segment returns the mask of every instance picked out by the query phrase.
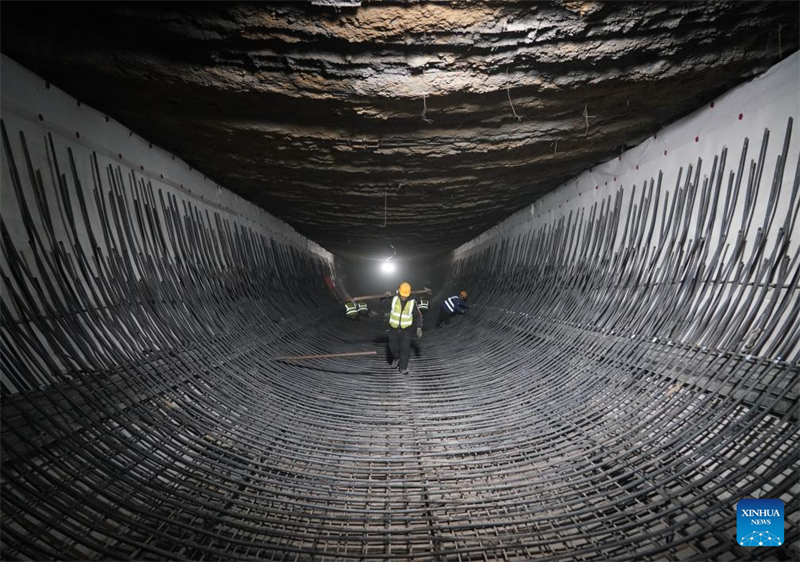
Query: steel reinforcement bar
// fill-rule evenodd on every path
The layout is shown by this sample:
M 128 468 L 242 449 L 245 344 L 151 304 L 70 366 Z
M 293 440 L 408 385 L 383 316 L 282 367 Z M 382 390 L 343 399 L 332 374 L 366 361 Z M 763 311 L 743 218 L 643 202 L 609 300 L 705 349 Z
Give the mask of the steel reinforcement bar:
M 273 358 L 385 349 L 383 321 L 348 323 L 322 283 L 330 264 L 154 187 L 131 171 L 110 165 L 102 170 L 95 155 L 84 178 L 70 151 L 64 171 L 53 139 L 48 137 L 49 182 L 32 160 L 22 135 L 12 143 L 3 124 L 3 150 L 13 195 L 2 207 L 2 515 L 3 559 L 268 559 L 275 560 L 700 559 L 797 558 L 798 486 L 798 248 L 791 241 L 799 206 L 800 170 L 787 193 L 782 180 L 789 153 L 791 122 L 769 186 L 763 187 L 767 135 L 758 158 L 748 164 L 746 145 L 736 170 L 727 175 L 725 150 L 702 178 L 700 161 L 669 192 L 653 179 L 625 206 L 623 194 L 559 220 L 488 244 L 452 264 L 449 288 L 469 287 L 473 307 L 442 330 L 431 330 L 430 318 L 412 357 L 411 374 L 403 377 L 379 357 L 322 358 L 295 364 Z M 737 544 L 735 503 L 743 497 L 781 498 L 786 504 L 786 543 L 754 549 Z

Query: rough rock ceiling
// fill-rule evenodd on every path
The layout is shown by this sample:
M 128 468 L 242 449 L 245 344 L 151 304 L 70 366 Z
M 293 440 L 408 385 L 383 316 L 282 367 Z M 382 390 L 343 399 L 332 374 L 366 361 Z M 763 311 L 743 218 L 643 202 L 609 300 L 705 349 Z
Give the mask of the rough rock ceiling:
M 438 255 L 461 244 L 589 166 L 608 159 L 738 83 L 762 71 L 798 48 L 798 2 L 516 2 L 364 3 L 360 6 L 299 4 L 3 3 L 2 51 L 80 99 L 100 109 L 292 225 L 333 252 L 346 257 L 385 255 L 390 242 L 404 255 Z

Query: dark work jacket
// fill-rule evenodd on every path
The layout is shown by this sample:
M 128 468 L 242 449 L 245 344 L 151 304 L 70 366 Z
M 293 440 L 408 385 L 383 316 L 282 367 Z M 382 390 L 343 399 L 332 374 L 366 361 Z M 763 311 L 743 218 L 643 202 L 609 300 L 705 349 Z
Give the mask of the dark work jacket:
M 444 300 L 441 306 L 442 310 L 452 314 L 457 313 L 464 314 L 469 307 L 465 300 L 461 299 L 459 295 L 454 295 Z

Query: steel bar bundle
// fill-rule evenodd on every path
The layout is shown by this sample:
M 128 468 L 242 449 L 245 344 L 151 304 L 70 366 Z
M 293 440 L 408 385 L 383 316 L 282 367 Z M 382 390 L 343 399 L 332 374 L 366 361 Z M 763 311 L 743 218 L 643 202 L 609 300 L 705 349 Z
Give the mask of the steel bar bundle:
M 791 121 L 778 162 L 766 163 L 767 134 L 755 159 L 746 146 L 730 171 L 724 149 L 704 177 L 700 161 L 678 177 L 673 190 L 655 177 L 628 198 L 621 192 L 604 202 L 482 248 L 452 263 L 448 287 L 469 287 L 473 308 L 440 331 L 426 317 L 425 336 L 414 344 L 410 374 L 402 377 L 385 362 L 384 322 L 348 323 L 322 282 L 330 264 L 163 191 L 121 166 L 82 165 L 47 137 L 49 170 L 36 167 L 23 136 L 2 129 L 3 156 L 13 188 L 2 209 L 2 434 L 2 555 L 3 559 L 466 560 L 616 560 L 797 558 L 798 485 L 797 476 L 800 313 L 798 247 L 791 243 L 800 204 L 800 170 L 788 164 Z M 786 504 L 786 544 L 756 550 L 737 545 L 735 503 L 743 497 L 781 498 Z M 358 359 L 331 357 L 296 363 L 271 360 L 290 355 L 335 355 L 356 341 L 379 354 Z M 789 191 L 783 187 L 786 168 L 795 175 Z

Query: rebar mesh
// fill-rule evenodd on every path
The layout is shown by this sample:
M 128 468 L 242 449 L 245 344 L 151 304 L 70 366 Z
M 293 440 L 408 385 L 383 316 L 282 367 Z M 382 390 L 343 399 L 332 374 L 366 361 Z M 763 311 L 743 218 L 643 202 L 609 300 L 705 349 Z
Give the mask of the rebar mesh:
M 24 164 L 18 171 L 14 150 L 3 126 L 5 157 L 27 240 L 11 237 L 3 204 L 2 397 L 2 553 L 4 559 L 364 559 L 467 560 L 508 559 L 796 559 L 798 535 L 798 253 L 788 244 L 798 212 L 798 173 L 781 216 L 776 215 L 789 136 L 770 189 L 762 189 L 755 174 L 744 180 L 745 153 L 735 179 L 724 186 L 725 154 L 705 181 L 690 171 L 670 199 L 651 181 L 626 217 L 620 197 L 537 230 L 518 234 L 454 262 L 449 286 L 468 286 L 475 302 L 467 317 L 427 334 L 415 344 L 410 376 L 399 376 L 382 358 L 284 362 L 274 356 L 385 348 L 383 321 L 348 324 L 321 282 L 329 264 L 156 189 L 134 174 L 92 160 L 92 178 L 81 178 L 69 152 L 68 169 L 51 186 L 36 172 L 20 137 Z M 745 548 L 736 544 L 735 503 L 743 497 L 783 498 L 787 515 L 786 544 L 778 548 Z M 747 228 L 737 241 L 734 216 L 746 227 L 757 205 L 766 206 L 761 234 L 747 246 Z M 57 150 L 50 138 L 50 160 L 58 166 Z

